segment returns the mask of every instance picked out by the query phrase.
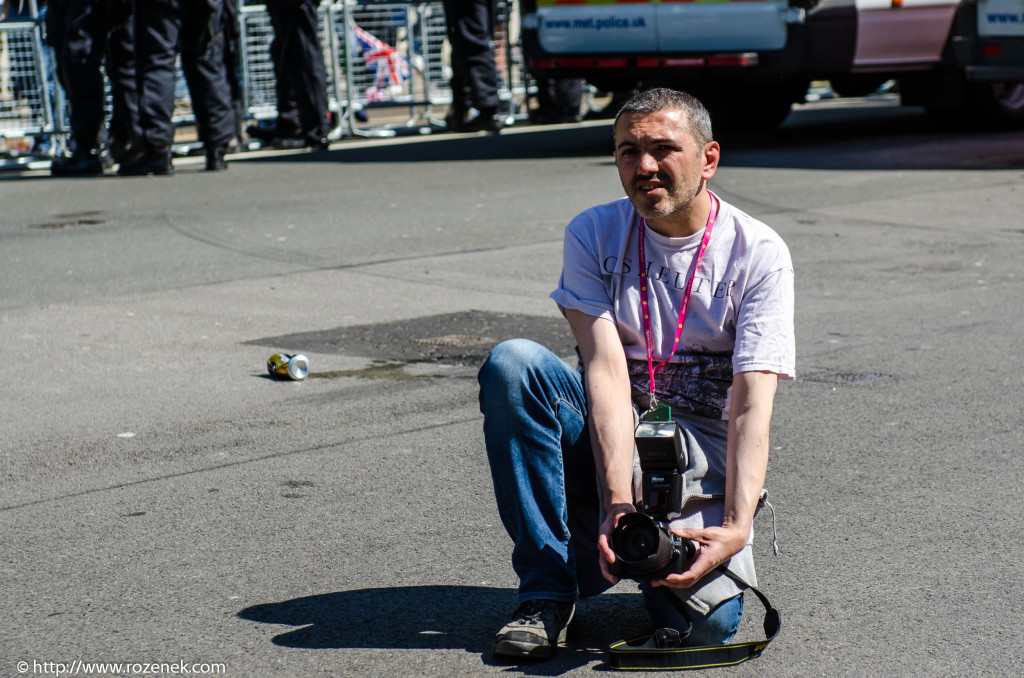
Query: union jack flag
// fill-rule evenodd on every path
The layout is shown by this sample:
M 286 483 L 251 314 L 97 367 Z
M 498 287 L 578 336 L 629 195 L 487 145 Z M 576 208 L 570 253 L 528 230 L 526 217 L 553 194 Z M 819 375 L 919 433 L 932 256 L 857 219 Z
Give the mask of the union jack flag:
M 390 87 L 400 84 L 410 78 L 411 73 L 408 61 L 393 48 L 357 25 L 353 24 L 354 32 L 359 44 L 363 58 L 368 68 L 374 71 L 374 83 L 366 92 L 369 101 L 376 101 L 387 100 L 391 98 L 388 91 Z

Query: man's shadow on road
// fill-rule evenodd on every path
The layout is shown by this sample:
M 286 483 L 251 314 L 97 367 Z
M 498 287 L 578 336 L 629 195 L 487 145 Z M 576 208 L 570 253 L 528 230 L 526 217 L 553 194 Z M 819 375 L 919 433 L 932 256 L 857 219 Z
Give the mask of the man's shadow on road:
M 371 649 L 454 649 L 480 655 L 485 665 L 506 666 L 511 663 L 492 657 L 491 650 L 493 635 L 507 621 L 516 604 L 516 590 L 473 586 L 414 586 L 364 589 L 331 593 L 251 606 L 237 613 L 244 620 L 297 627 L 273 637 L 273 643 L 284 647 L 306 649 L 366 648 Z M 530 675 L 558 675 L 596 661 L 606 661 L 606 647 L 614 641 L 642 634 L 649 626 L 640 594 L 607 594 L 590 599 L 577 606 L 577 616 L 571 628 L 568 646 L 559 650 L 554 659 L 541 663 L 521 664 L 521 670 Z

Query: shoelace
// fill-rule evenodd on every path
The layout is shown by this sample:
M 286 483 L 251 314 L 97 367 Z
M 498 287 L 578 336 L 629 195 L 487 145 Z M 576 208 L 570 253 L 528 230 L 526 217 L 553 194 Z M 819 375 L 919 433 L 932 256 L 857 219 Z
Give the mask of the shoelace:
M 544 602 L 539 600 L 530 600 L 524 602 L 520 607 L 517 613 L 517 621 L 524 624 L 528 621 L 541 622 L 541 616 L 544 611 Z

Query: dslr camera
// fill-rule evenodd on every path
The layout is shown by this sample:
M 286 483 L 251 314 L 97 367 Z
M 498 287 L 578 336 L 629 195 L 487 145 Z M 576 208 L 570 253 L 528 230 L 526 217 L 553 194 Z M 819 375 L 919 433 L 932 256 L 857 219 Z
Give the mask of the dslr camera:
M 610 572 L 617 577 L 640 580 L 661 579 L 670 574 L 685 572 L 697 549 L 692 541 L 674 536 L 669 529 L 669 521 L 679 515 L 682 498 L 682 474 L 685 470 L 686 458 L 681 432 L 675 421 L 641 421 L 635 432 L 635 441 L 639 456 L 642 475 L 642 495 L 638 504 L 639 511 L 622 515 L 611 536 L 611 546 L 616 559 L 609 567 Z

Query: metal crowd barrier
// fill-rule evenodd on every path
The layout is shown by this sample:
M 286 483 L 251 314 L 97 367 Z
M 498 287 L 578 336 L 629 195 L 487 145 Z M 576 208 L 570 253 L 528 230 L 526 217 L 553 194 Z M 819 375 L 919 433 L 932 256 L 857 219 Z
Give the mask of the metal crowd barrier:
M 345 136 L 391 136 L 407 133 L 427 133 L 444 127 L 434 109 L 451 104 L 450 58 L 443 4 L 440 0 L 343 0 L 322 3 L 319 8 L 321 41 L 327 72 L 329 103 L 333 116 L 332 140 Z M 34 0 L 27 0 L 25 16 L 0 22 L 0 165 L 63 153 L 69 131 L 64 96 L 55 76 L 53 51 L 45 44 L 45 27 Z M 238 64 L 242 117 L 249 121 L 269 120 L 276 116 L 275 76 L 269 48 L 274 34 L 264 5 L 242 5 L 239 14 Z M 512 0 L 500 0 L 494 44 L 499 76 L 499 98 L 506 103 L 507 121 L 510 125 L 522 109 L 528 82 L 518 41 L 518 9 Z M 177 71 L 174 122 L 181 128 L 195 123 L 190 96 L 179 64 Z M 382 108 L 406 109 L 403 123 L 369 124 L 366 112 Z
M 451 96 L 447 83 L 444 53 L 446 35 L 443 5 L 439 2 L 383 2 L 352 5 L 347 3 L 332 5 L 335 46 L 335 82 L 344 84 L 338 88 L 346 103 L 348 130 L 353 135 L 382 135 L 412 130 L 423 132 L 434 128 L 430 117 L 433 106 L 450 104 Z M 404 125 L 372 128 L 361 127 L 356 116 L 357 111 L 388 106 L 406 106 L 409 111 L 409 119 Z
M 443 126 L 433 115 L 434 107 L 450 105 L 452 99 L 449 84 L 451 72 L 443 2 L 435 0 L 354 0 L 321 4 L 319 34 L 327 70 L 328 96 L 335 126 L 330 138 L 344 136 L 392 136 L 404 133 L 426 133 Z M 241 8 L 242 82 L 247 117 L 257 120 L 272 119 L 276 112 L 275 78 L 268 47 L 274 35 L 264 5 L 248 5 Z M 515 7 L 500 1 L 495 47 L 499 76 L 499 97 L 509 103 L 508 110 L 513 113 L 518 105 L 513 99 L 526 93 L 521 56 L 513 56 L 519 47 L 509 41 L 509 24 Z M 367 109 L 406 107 L 409 116 L 404 123 L 372 126 L 365 122 Z
M 28 15 L 10 20 L 0 21 L 0 152 L 7 164 L 28 164 L 40 156 L 49 156 L 60 147 L 62 124 L 55 114 L 56 106 L 61 100 L 60 88 L 56 86 L 51 52 L 44 42 L 43 28 L 33 1 Z

